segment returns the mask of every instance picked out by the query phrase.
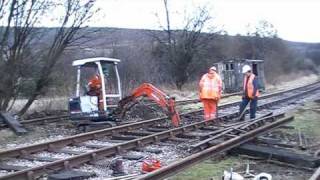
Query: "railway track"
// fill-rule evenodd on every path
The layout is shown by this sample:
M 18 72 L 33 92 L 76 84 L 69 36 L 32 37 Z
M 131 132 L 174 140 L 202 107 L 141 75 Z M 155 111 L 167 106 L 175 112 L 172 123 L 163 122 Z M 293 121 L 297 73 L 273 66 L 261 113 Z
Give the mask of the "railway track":
M 24 125 L 43 124 L 51 123 L 59 121 L 70 120 L 69 115 L 64 114 L 64 115 L 51 116 L 38 118 L 29 119 L 20 121 L 20 123 Z M 319 82 L 315 82 L 308 85 L 290 89 L 273 93 L 268 94 L 264 96 L 266 98 L 274 96 L 283 94 L 284 93 L 288 93 L 294 91 L 301 90 L 299 89 L 307 88 L 314 85 L 318 83 Z M 191 99 L 187 100 L 182 100 L 176 101 L 176 105 L 179 106 L 185 105 L 187 104 L 198 103 L 201 101 L 198 99 Z M 227 98 L 233 96 L 241 95 L 241 93 L 230 93 L 232 94 L 227 94 L 223 96 L 223 98 Z M 7 128 L 7 125 L 3 123 L 0 120 L 0 128 Z M 147 103 L 144 105 L 149 106 L 153 106 L 157 104 L 153 103 Z
M 59 121 L 68 120 L 69 120 L 69 115 L 59 115 L 55 116 L 50 116 L 46 117 L 38 118 L 29 119 L 20 121 L 21 124 L 26 125 L 43 124 L 51 123 Z M 0 128 L 6 128 L 7 126 L 7 125 L 1 122 L 0 123 Z
M 162 179 L 171 176 L 182 170 L 192 166 L 193 165 L 217 154 L 231 149 L 249 141 L 260 135 L 261 135 L 278 127 L 293 120 L 295 118 L 292 116 L 285 117 L 278 119 L 281 114 L 275 116 L 271 116 L 264 118 L 259 119 L 252 122 L 248 122 L 243 124 L 239 124 L 225 128 L 224 131 L 214 136 L 196 144 L 193 146 L 197 147 L 201 144 L 209 143 L 220 139 L 219 143 L 216 142 L 215 144 L 211 143 L 207 148 L 199 152 L 186 157 L 180 160 L 169 165 L 144 175 L 135 178 L 141 180 L 151 179 L 149 180 Z M 248 128 L 253 125 L 256 128 Z
M 67 120 L 71 119 L 69 117 L 69 115 L 65 114 L 64 115 L 48 116 L 49 117 L 34 118 L 20 121 L 20 123 L 24 125 L 43 124 L 51 123 L 59 121 Z M 200 102 L 199 99 L 191 99 L 187 100 L 182 100 L 176 101 L 176 105 L 179 106 L 185 105 L 187 104 L 196 103 Z M 223 98 L 225 98 L 238 95 L 242 94 L 240 93 L 232 93 L 230 94 L 224 95 Z M 0 120 L 0 128 L 6 128 L 7 126 L 7 125 L 3 123 Z M 154 103 L 146 103 L 145 106 L 155 106 L 158 104 Z
M 310 180 L 319 180 L 320 178 L 320 166 L 309 179 Z
M 199 114 L 202 114 L 202 109 L 190 112 L 181 114 L 181 118 L 186 122 L 188 122 L 177 128 L 172 128 L 163 124 L 168 121 L 166 117 L 147 120 L 96 131 L 80 134 L 62 139 L 34 145 L 2 151 L 0 153 L 0 174 L 3 174 L 0 179 L 34 179 L 61 169 L 71 169 L 86 163 L 94 163 L 101 159 L 119 154 L 147 146 L 147 145 L 160 142 L 164 140 L 181 141 L 186 141 L 187 138 L 196 137 L 191 146 L 193 150 L 207 148 L 213 141 L 221 139 L 226 140 L 222 145 L 218 142 L 216 146 L 220 147 L 219 152 L 228 149 L 232 146 L 225 142 L 241 143 L 250 140 L 249 136 L 253 135 L 257 135 L 276 127 L 293 119 L 292 117 L 284 117 L 284 113 L 279 113 L 273 116 L 257 119 L 256 121 L 234 122 L 234 120 L 238 115 L 238 111 L 227 112 L 221 113 L 217 120 L 224 124 L 208 124 L 204 122 Z M 302 87 L 286 91 L 279 92 L 263 96 L 259 99 L 265 99 L 258 107 L 259 110 L 265 109 L 275 105 L 281 103 L 296 99 L 320 89 L 320 84 L 313 84 L 306 87 Z M 16 163 L 22 160 L 29 161 L 37 161 L 38 163 L 24 167 L 20 166 Z M 219 109 L 224 109 L 237 107 L 240 102 L 235 102 L 220 106 Z M 42 154 L 54 154 L 56 153 L 63 153 L 66 157 L 39 156 Z M 88 142 L 93 140 L 101 142 L 93 144 Z M 214 153 L 218 152 L 214 149 Z M 175 171 L 171 170 L 171 173 Z M 188 120 L 193 119 L 193 121 Z

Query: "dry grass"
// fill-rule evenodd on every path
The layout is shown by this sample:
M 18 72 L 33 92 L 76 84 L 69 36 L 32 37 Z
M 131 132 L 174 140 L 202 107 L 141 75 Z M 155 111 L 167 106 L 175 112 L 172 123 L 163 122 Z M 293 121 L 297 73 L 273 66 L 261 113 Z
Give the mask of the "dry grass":
M 67 110 L 68 108 L 68 97 L 48 97 L 46 98 L 41 98 L 34 101 L 34 102 L 29 109 L 28 108 L 27 114 L 31 114 L 35 112 L 41 112 L 46 111 L 44 112 L 50 111 L 54 111 Z M 13 113 L 18 112 L 24 105 L 27 101 L 26 99 L 19 99 L 21 100 L 16 100 L 16 101 L 11 111 Z
M 282 90 L 292 88 L 309 84 L 318 80 L 319 80 L 319 76 L 314 74 L 306 75 L 305 75 L 302 73 L 294 73 L 296 74 L 291 74 L 283 75 L 279 77 L 279 81 L 282 81 L 275 84 L 266 84 L 267 90 L 272 90 L 270 91 L 278 90 Z

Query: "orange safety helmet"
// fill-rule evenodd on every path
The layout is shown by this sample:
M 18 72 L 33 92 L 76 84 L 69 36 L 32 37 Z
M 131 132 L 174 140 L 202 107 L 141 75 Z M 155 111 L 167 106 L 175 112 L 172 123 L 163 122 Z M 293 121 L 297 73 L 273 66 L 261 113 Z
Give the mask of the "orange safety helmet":
M 161 162 L 159 160 L 155 159 L 147 159 L 143 161 L 142 166 L 142 171 L 145 172 L 151 172 L 160 168 L 161 168 Z

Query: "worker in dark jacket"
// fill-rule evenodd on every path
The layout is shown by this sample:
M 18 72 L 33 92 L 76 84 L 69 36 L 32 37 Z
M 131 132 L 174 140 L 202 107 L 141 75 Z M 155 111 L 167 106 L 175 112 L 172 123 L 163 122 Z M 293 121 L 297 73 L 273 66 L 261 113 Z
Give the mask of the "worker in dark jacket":
M 258 81 L 254 74 L 253 74 L 250 66 L 248 65 L 244 65 L 241 72 L 245 74 L 243 84 L 243 89 L 244 95 L 243 93 L 242 101 L 240 105 L 240 114 L 244 111 L 248 103 L 250 103 L 250 119 L 254 119 L 255 117 L 257 107 L 257 103 L 259 94 L 258 85 Z M 244 120 L 244 116 L 243 115 L 240 119 L 240 120 Z

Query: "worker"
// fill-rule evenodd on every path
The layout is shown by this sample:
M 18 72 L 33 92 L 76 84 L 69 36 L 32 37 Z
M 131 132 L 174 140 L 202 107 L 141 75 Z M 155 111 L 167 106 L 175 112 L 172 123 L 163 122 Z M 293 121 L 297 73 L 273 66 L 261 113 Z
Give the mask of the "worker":
M 201 79 L 199 83 L 199 90 L 200 100 L 202 101 L 204 108 L 204 117 L 205 121 L 213 120 L 217 115 L 217 105 L 221 97 L 222 87 L 222 82 L 220 77 L 215 66 L 214 66 L 209 69 L 208 73 L 204 74 Z
M 91 96 L 97 96 L 98 98 L 98 107 L 99 111 L 102 111 L 103 109 L 103 105 L 102 88 L 101 78 L 99 72 L 100 71 L 96 71 L 96 73 L 89 81 L 88 86 L 88 90 L 87 94 Z
M 243 92 L 242 101 L 240 105 L 240 115 L 244 111 L 248 104 L 249 102 L 250 104 L 250 119 L 254 119 L 256 116 L 255 117 L 257 107 L 257 103 L 259 94 L 258 85 L 258 81 L 256 77 L 252 72 L 252 70 L 250 66 L 248 65 L 244 65 L 242 69 L 242 73 L 246 75 L 244 75 L 243 88 Z M 244 120 L 244 116 L 243 116 L 239 118 L 241 119 L 239 120 Z
M 88 90 L 87 94 L 93 96 L 98 96 L 101 92 L 101 86 L 102 88 L 101 82 L 101 78 L 98 71 L 97 71 L 95 75 L 94 76 L 90 78 L 88 85 Z

